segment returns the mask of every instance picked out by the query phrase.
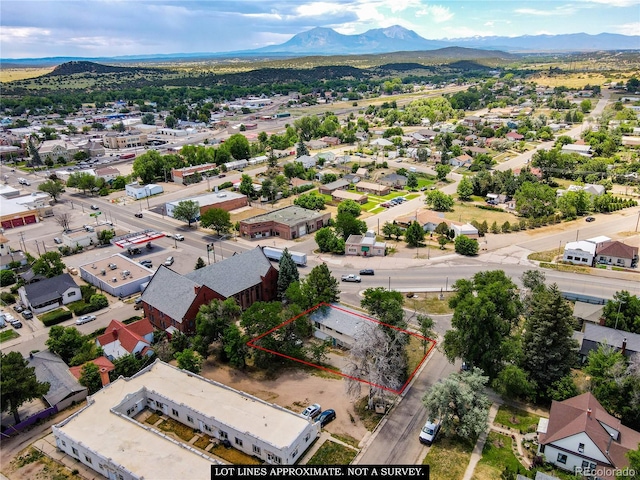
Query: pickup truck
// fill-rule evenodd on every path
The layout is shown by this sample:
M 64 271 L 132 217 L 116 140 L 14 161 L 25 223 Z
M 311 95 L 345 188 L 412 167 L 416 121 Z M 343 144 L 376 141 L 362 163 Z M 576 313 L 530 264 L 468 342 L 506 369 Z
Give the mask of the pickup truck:
M 342 275 L 341 280 L 344 282 L 361 282 L 361 277 L 357 275 L 353 274 L 350 274 L 346 275 Z

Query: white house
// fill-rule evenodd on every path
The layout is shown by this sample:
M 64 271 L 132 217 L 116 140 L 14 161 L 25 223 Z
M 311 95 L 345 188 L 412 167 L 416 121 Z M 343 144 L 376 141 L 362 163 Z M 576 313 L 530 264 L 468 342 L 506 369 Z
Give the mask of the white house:
M 139 356 L 150 356 L 154 354 L 150 344 L 153 340 L 153 327 L 148 319 L 144 319 L 131 323 L 127 325 L 117 320 L 112 320 L 106 329 L 104 333 L 96 338 L 96 344 L 101 347 L 106 357 L 112 361 L 127 355 L 131 354 Z
M 76 284 L 70 274 L 66 273 L 50 278 L 49 278 L 30 284 L 22 286 L 18 290 L 19 295 L 23 304 L 36 314 L 40 314 L 67 304 L 82 299 L 80 287 Z
M 470 238 L 475 239 L 479 239 L 479 234 L 478 229 L 469 223 L 464 224 L 460 224 L 452 222 L 450 226 L 454 233 L 454 239 L 460 235 L 464 235 Z
M 539 437 L 538 455 L 544 455 L 546 461 L 564 470 L 586 476 L 592 475 L 603 480 L 615 480 L 615 470 L 629 467 L 629 460 L 625 454 L 631 450 L 636 450 L 640 442 L 640 433 L 622 425 L 620 420 L 609 414 L 599 403 L 591 393 L 589 392 L 560 402 L 553 400 L 548 419 L 540 419 L 537 432 Z
M 360 313 L 338 304 L 331 304 L 333 305 L 320 306 L 311 313 L 309 317 L 314 327 L 314 336 L 322 340 L 330 340 L 332 345 L 341 347 L 350 348 L 355 342 L 359 332 L 368 324 L 374 323 L 375 321 L 364 316 Z
M 119 378 L 90 397 L 85 407 L 52 427 L 57 449 L 107 478 L 129 480 L 144 478 L 153 479 L 209 478 L 211 464 L 220 464 L 220 461 L 187 442 L 165 434 L 145 423 L 139 416 L 144 411 L 158 412 L 193 429 L 214 438 L 218 442 L 227 441 L 231 447 L 271 465 L 291 465 L 297 462 L 320 434 L 320 425 L 300 414 L 163 362 L 157 360 L 130 378 Z
M 353 255 L 366 257 L 377 256 L 385 256 L 386 252 L 386 242 L 380 242 L 376 241 L 376 235 L 374 231 L 367 231 L 364 236 L 362 235 L 350 235 L 345 243 L 345 255 Z

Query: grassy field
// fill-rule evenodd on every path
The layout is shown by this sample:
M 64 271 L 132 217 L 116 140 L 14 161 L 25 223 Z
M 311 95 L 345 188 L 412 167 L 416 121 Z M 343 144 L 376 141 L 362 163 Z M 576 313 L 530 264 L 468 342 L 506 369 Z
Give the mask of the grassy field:
M 444 215 L 447 219 L 460 222 L 469 222 L 475 220 L 481 223 L 486 220 L 489 226 L 495 221 L 500 226 L 506 221 L 513 223 L 519 220 L 516 216 L 510 213 L 482 209 L 478 208 L 472 203 L 465 203 L 457 202 L 454 206 L 453 211 L 447 212 Z
M 357 454 L 357 451 L 350 448 L 329 440 L 327 440 L 322 444 L 318 450 L 307 463 L 307 465 L 346 465 L 350 464 Z
M 430 466 L 430 477 L 434 479 L 443 480 L 461 480 L 469 463 L 474 444 L 459 438 L 451 438 L 442 436 L 433 445 L 422 463 Z M 499 476 L 494 478 L 500 478 Z
M 444 292 L 442 301 L 440 298 L 440 292 L 425 292 L 414 294 L 417 297 L 405 299 L 404 306 L 420 313 L 437 315 L 454 313 L 448 304 L 449 299 L 455 294 L 451 292 Z
M 47 68 L 16 68 L 0 69 L 0 82 L 8 82 L 26 79 L 33 78 L 50 73 L 55 67 L 49 67 Z

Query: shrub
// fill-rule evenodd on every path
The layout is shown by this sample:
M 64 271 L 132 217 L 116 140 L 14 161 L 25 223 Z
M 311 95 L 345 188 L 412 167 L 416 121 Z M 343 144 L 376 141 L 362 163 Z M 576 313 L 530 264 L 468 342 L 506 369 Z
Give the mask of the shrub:
M 0 294 L 0 300 L 6 304 L 9 305 L 14 304 L 16 301 L 15 296 L 8 292 L 4 292 Z
M 96 294 L 91 296 L 90 301 L 90 305 L 96 309 L 94 310 L 97 310 L 108 307 L 108 301 L 105 295 L 100 294 Z
M 73 315 L 71 311 L 62 309 L 57 309 L 39 316 L 40 320 L 43 322 L 44 326 L 50 326 L 58 324 L 66 320 L 70 319 Z

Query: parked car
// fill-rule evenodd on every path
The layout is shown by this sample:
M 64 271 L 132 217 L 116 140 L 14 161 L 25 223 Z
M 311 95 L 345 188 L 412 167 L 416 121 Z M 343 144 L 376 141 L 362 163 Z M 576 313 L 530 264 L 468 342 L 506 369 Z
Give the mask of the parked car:
M 347 275 L 342 275 L 341 280 L 341 281 L 346 282 L 361 282 L 361 280 L 360 276 L 353 274 L 349 274 Z
M 328 409 L 324 411 L 317 417 L 316 422 L 320 423 L 321 427 L 323 427 L 330 422 L 336 418 L 336 414 L 335 410 L 331 409 Z
M 184 236 L 180 234 L 174 234 L 174 238 L 179 241 L 183 241 L 184 240 Z
M 143 214 L 140 212 L 138 212 L 133 215 L 137 218 L 143 218 Z
M 152 268 L 152 261 L 147 259 L 143 260 L 142 259 L 139 263 L 144 266 L 148 268 Z
M 89 207 L 93 210 L 98 210 L 100 209 L 99 206 L 98 206 L 94 204 Z
M 439 420 L 432 421 L 428 420 L 422 428 L 419 437 L 420 442 L 424 444 L 431 445 L 435 439 L 440 429 L 441 424 Z
M 55 241 L 53 242 L 57 244 L 61 244 L 63 243 L 61 239 L 58 237 L 54 237 L 53 241 Z
M 21 313 L 24 309 L 24 308 L 21 304 L 17 303 L 17 304 L 13 306 L 13 310 L 18 313 Z
M 586 222 L 591 222 L 595 221 L 595 217 L 590 216 L 585 218 Z
M 83 225 L 83 228 L 88 232 L 94 232 L 95 230 L 93 226 L 89 225 Z
M 362 269 L 364 270 L 360 270 L 359 274 L 362 275 L 374 275 L 374 270 L 372 269 Z
M 33 317 L 33 313 L 29 310 L 24 310 L 22 313 L 23 318 L 27 320 L 32 319 Z
M 96 319 L 96 316 L 92 315 L 85 315 L 80 317 L 76 320 L 76 324 L 78 325 L 81 325 L 92 321 Z
M 165 266 L 171 266 L 174 262 L 174 257 L 172 256 L 168 256 L 164 263 Z
M 134 301 L 134 308 L 135 310 L 142 309 L 143 307 L 142 303 L 142 299 L 143 298 L 139 297 Z
M 19 321 L 15 321 L 17 322 L 12 323 L 12 326 L 16 329 L 22 328 L 23 326 L 23 324 Z
M 305 416 L 313 419 L 314 418 L 318 416 L 321 412 L 321 406 L 318 404 L 312 404 L 307 407 L 301 412 L 303 416 Z

